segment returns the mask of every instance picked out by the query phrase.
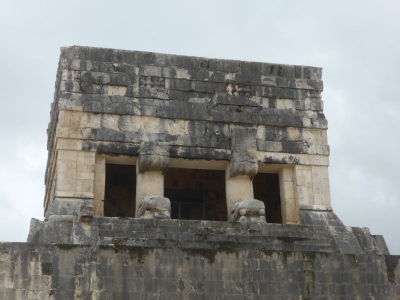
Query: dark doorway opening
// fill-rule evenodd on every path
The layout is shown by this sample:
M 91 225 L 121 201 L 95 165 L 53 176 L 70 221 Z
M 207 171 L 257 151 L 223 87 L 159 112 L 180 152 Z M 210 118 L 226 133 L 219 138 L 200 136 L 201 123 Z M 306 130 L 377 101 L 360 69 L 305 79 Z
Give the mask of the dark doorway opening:
M 254 198 L 261 201 L 265 203 L 265 215 L 267 223 L 282 223 L 281 206 L 279 178 L 279 174 L 258 173 L 254 178 L 253 181 Z
M 165 191 L 165 197 L 169 198 L 171 202 L 171 218 L 174 219 L 199 220 L 206 220 L 205 200 L 205 196 L 203 191 L 184 190 L 178 190 L 170 189 Z
M 201 220 L 222 221 L 227 221 L 227 216 L 225 186 L 225 171 L 213 170 L 185 169 L 177 168 L 169 168 L 165 174 L 164 187 L 164 193 L 165 197 L 169 198 L 171 202 L 171 219 Z
M 105 196 L 104 205 L 104 216 L 109 217 L 135 217 L 136 178 L 136 173 L 135 166 L 129 165 L 106 164 Z

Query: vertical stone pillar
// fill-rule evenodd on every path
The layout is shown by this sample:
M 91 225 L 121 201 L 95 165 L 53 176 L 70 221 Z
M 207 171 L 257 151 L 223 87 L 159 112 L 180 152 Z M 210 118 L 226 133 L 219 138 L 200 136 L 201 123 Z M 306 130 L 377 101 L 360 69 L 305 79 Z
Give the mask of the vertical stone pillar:
M 92 207 L 93 203 L 94 189 L 94 176 L 95 152 L 68 150 L 58 150 L 55 167 L 55 171 L 54 200 L 50 199 L 51 203 L 46 213 L 46 220 L 52 215 L 78 215 L 81 211 L 81 207 L 84 206 L 85 208 Z
M 105 186 L 105 176 L 106 168 L 105 159 L 106 158 L 97 156 L 95 160 L 94 171 L 94 192 L 93 203 L 94 215 L 97 216 L 104 216 L 104 208 Z
M 294 175 L 294 171 L 292 167 L 283 167 L 279 172 L 280 194 L 281 198 L 281 202 L 282 220 L 283 224 L 299 224 L 299 206 L 295 194 Z
M 303 207 L 310 207 L 314 204 L 313 197 L 312 171 L 311 166 L 295 165 L 294 170 L 294 175 L 297 201 L 301 209 Z
M 164 175 L 168 167 L 169 160 L 168 145 L 154 142 L 142 142 L 140 148 L 139 153 L 139 157 L 136 169 L 137 176 L 136 197 L 136 217 L 141 218 L 170 218 L 170 212 L 171 208 L 169 199 L 163 197 L 164 193 Z
M 226 170 L 226 192 L 227 204 L 228 208 L 233 205 L 237 202 L 246 199 L 250 199 L 254 198 L 253 186 L 252 179 L 246 175 L 242 175 L 230 177 L 231 170 L 231 166 L 229 164 Z
M 330 186 L 329 181 L 328 166 L 312 166 L 313 190 L 313 202 L 315 208 L 319 208 L 323 210 L 331 210 Z
M 294 178 L 295 180 L 296 194 L 300 209 L 315 210 L 331 210 L 329 181 L 328 170 L 328 166 L 306 166 L 296 165 L 295 168 Z
M 228 215 L 228 219 L 233 222 L 239 221 L 244 222 L 265 222 L 265 206 L 263 202 L 254 199 L 253 185 L 252 180 L 258 171 L 258 162 L 256 154 L 256 128 L 251 128 L 236 127 L 232 129 L 231 148 L 231 159 L 229 165 L 226 170 L 226 191 Z

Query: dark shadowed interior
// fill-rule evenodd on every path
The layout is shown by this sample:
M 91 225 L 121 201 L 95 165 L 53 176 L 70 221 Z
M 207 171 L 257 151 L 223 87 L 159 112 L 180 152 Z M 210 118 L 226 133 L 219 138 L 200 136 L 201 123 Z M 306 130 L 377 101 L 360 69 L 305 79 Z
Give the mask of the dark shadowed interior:
M 169 198 L 171 202 L 171 219 L 177 219 L 201 220 L 222 221 L 227 221 L 226 199 L 225 190 L 225 172 L 216 170 L 183 169 L 177 168 L 169 168 L 165 175 L 164 187 L 165 191 L 164 193 L 165 197 Z
M 105 198 L 104 203 L 104 216 L 111 217 L 135 217 L 135 205 L 136 183 L 136 175 L 135 166 L 129 165 L 106 164 Z
M 253 180 L 254 197 L 258 200 L 263 201 L 265 205 L 265 215 L 267 223 L 282 223 L 281 208 L 281 204 L 279 184 L 279 174 L 258 173 Z

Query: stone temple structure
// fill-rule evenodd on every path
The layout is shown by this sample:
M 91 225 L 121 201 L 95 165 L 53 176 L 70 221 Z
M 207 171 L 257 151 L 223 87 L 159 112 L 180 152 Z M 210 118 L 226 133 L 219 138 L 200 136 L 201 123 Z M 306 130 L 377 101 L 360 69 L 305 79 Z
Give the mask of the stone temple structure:
M 73 46 L 62 48 L 48 130 L 48 160 L 45 178 L 44 221 L 32 219 L 27 243 L 0 243 L 0 299 L 299 299 L 400 299 L 400 257 L 390 255 L 382 236 L 371 235 L 368 228 L 347 228 L 332 211 L 328 177 L 329 149 L 327 138 L 327 121 L 323 113 L 321 68 L 170 55 L 154 53 Z

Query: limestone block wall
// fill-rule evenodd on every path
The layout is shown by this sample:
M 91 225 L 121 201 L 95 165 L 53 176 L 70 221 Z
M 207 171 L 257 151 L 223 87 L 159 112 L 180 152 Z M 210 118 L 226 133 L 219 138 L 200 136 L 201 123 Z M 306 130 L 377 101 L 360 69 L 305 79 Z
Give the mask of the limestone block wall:
M 328 168 L 324 166 L 301 166 L 297 165 L 294 169 L 295 189 L 300 207 L 306 208 L 321 209 L 325 209 L 330 206 L 329 179 Z
M 299 223 L 299 209 L 330 209 L 328 169 L 329 161 L 329 146 L 327 142 L 327 122 L 323 113 L 321 68 L 191 57 L 144 52 L 74 46 L 62 48 L 56 82 L 56 89 L 48 131 L 48 144 L 49 156 L 46 175 L 45 213 L 55 201 L 93 201 L 95 214 L 101 216 L 103 211 L 105 166 L 108 157 L 100 154 L 139 157 L 141 142 L 167 145 L 169 158 L 200 160 L 227 161 L 227 203 L 233 203 L 239 198 L 252 197 L 251 180 L 255 172 L 272 172 L 280 174 L 285 223 Z M 229 183 L 239 181 L 244 192 L 229 188 Z M 246 170 L 235 169 L 251 161 Z
M 227 251 L 203 251 L 155 248 L 145 249 L 141 248 L 104 246 L 92 255 L 89 247 L 84 246 L 68 249 L 61 245 L 42 245 L 34 248 L 19 244 L 10 244 L 4 253 L 0 271 L 8 273 L 0 277 L 0 294 L 4 300 L 27 299 L 123 299 L 244 299 L 304 299 L 318 297 L 322 299 L 329 297 L 340 299 L 396 299 L 399 292 L 394 282 L 398 280 L 399 273 L 397 268 L 392 269 L 386 265 L 384 258 L 376 259 L 367 258 L 358 262 L 354 256 L 323 255 L 308 253 L 297 253 L 261 252 L 249 250 L 238 253 Z
M 354 237 L 343 244 L 343 237 L 336 238 L 341 231 L 343 236 L 348 229 L 336 227 L 334 232 L 327 226 L 314 226 L 263 224 L 247 224 L 222 222 L 166 220 L 144 220 L 128 218 L 97 218 L 89 230 L 75 217 L 71 217 L 71 224 L 64 222 L 64 229 L 69 226 L 70 231 L 60 232 L 47 222 L 46 234 L 31 236 L 30 243 L 0 243 L 0 296 L 1 300 L 30 299 L 98 299 L 294 299 L 397 299 L 400 295 L 400 271 L 399 256 L 390 256 L 379 243 L 379 237 L 372 237 L 365 229 L 353 228 Z M 324 219 L 337 224 L 335 217 L 327 213 Z M 79 239 L 81 243 L 73 245 L 68 238 Z

